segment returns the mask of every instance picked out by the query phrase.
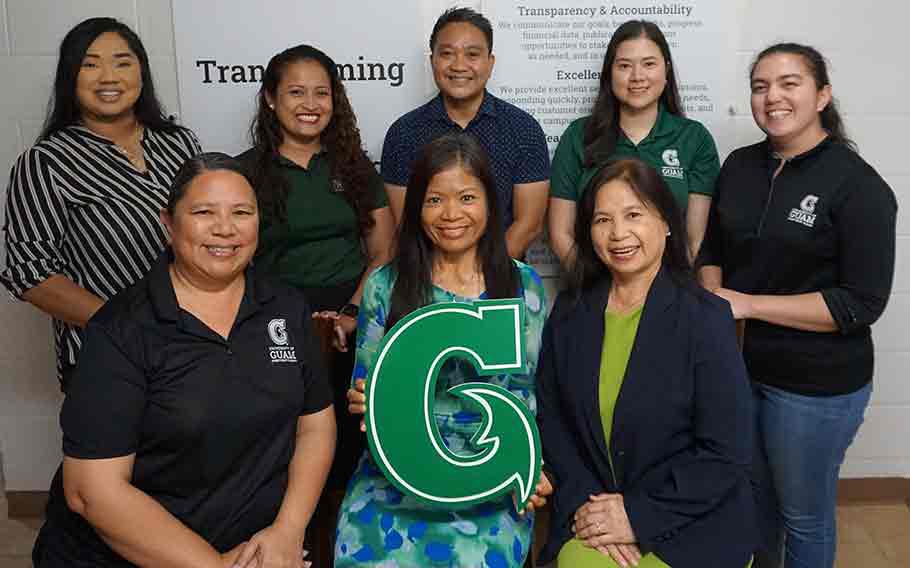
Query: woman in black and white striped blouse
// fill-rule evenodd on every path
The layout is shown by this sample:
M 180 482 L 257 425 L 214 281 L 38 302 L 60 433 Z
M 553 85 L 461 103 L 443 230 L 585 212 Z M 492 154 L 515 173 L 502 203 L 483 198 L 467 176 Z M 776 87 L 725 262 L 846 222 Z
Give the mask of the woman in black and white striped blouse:
M 136 34 L 127 26 L 111 18 L 93 18 L 76 25 L 62 40 L 49 114 L 38 142 L 20 156 L 13 168 L 8 189 L 5 230 L 7 260 L 0 279 L 13 295 L 29 302 L 54 318 L 59 377 L 63 388 L 80 350 L 83 325 L 106 300 L 145 275 L 163 248 L 167 237 L 158 216 L 166 203 L 170 182 L 185 160 L 201 151 L 194 133 L 167 120 L 156 97 L 146 51 Z

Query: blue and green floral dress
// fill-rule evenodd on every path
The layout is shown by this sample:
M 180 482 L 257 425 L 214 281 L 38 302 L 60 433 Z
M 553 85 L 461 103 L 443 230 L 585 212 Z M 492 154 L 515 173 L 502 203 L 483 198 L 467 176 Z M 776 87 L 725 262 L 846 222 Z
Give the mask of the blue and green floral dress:
M 366 451 L 349 483 L 339 516 L 336 534 L 335 566 L 413 567 L 436 566 L 504 568 L 522 566 L 528 553 L 532 533 L 533 515 L 521 517 L 516 513 L 512 497 L 508 496 L 467 509 L 451 511 L 434 508 L 400 492 L 384 476 Z M 540 278 L 530 266 L 516 261 L 526 307 L 525 328 L 528 374 L 479 377 L 469 362 L 452 357 L 443 366 L 437 380 L 435 412 L 438 428 L 448 448 L 457 453 L 469 446 L 469 441 L 481 425 L 482 417 L 476 406 L 445 392 L 451 387 L 465 382 L 488 381 L 508 389 L 524 401 L 532 411 L 536 412 L 535 386 L 534 381 L 542 331 L 547 313 L 545 291 Z M 379 344 L 383 336 L 395 277 L 393 270 L 387 265 L 375 271 L 366 281 L 358 323 L 356 362 L 352 380 L 366 377 L 374 362 Z M 487 297 L 465 298 L 434 286 L 433 303 L 456 301 L 470 303 Z

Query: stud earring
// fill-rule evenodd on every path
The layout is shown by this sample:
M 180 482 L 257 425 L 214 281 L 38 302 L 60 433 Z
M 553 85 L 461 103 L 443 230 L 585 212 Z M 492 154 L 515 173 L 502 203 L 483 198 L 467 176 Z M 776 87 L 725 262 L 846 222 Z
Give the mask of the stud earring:
M 668 230 L 666 234 L 666 236 L 670 236 L 671 235 L 671 231 Z

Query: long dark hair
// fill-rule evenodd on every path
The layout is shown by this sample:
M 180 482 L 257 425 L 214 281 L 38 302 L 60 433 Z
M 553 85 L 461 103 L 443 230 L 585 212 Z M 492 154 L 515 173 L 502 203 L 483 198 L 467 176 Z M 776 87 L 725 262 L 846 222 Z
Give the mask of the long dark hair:
M 681 211 L 670 189 L 657 171 L 638 159 L 628 158 L 614 161 L 599 170 L 586 187 L 579 203 L 575 226 L 575 242 L 576 260 L 568 276 L 570 289 L 577 300 L 582 294 L 603 280 L 612 278 L 608 268 L 598 255 L 591 237 L 591 229 L 597 196 L 604 186 L 613 180 L 622 180 L 628 185 L 646 207 L 656 211 L 667 225 L 669 230 L 662 259 L 662 266 L 678 285 L 694 291 L 703 291 L 697 282 L 688 255 L 686 230 Z
M 398 241 L 398 253 L 392 264 L 397 276 L 391 297 L 391 305 L 386 327 L 388 329 L 407 314 L 430 303 L 432 295 L 432 273 L 434 254 L 434 245 L 423 228 L 421 214 L 428 186 L 435 175 L 453 167 L 462 167 L 481 182 L 487 202 L 487 219 L 486 230 L 479 240 L 477 254 L 483 272 L 487 297 L 491 299 L 517 297 L 520 283 L 516 268 L 506 249 L 504 228 L 499 214 L 495 183 L 488 157 L 484 150 L 472 135 L 460 132 L 443 135 L 427 144 L 420 150 L 408 182 Z
M 61 42 L 53 89 L 43 127 L 38 141 L 45 139 L 66 127 L 80 122 L 81 111 L 76 94 L 77 79 L 87 50 L 97 37 L 104 33 L 113 32 L 123 37 L 130 49 L 136 56 L 140 65 L 142 88 L 134 107 L 134 113 L 138 121 L 147 128 L 158 131 L 173 132 L 180 129 L 164 113 L 155 91 L 147 53 L 139 37 L 125 24 L 115 19 L 107 17 L 85 19 L 69 31 Z
M 652 22 L 643 20 L 631 20 L 625 22 L 616 29 L 607 47 L 600 76 L 600 84 L 599 93 L 590 117 L 586 124 L 584 135 L 584 164 L 586 168 L 595 167 L 606 163 L 615 151 L 620 135 L 620 105 L 612 89 L 612 69 L 618 47 L 623 41 L 644 37 L 654 42 L 659 48 L 665 61 L 667 72 L 667 82 L 659 100 L 668 112 L 674 115 L 683 116 L 684 112 L 680 100 L 675 68 L 668 43 L 658 26 Z
M 270 108 L 267 96 L 276 99 L 279 84 L 286 70 L 291 64 L 313 60 L 324 69 L 330 79 L 333 109 L 332 117 L 320 137 L 323 148 L 327 150 L 332 178 L 340 184 L 343 196 L 355 211 L 362 233 L 368 232 L 374 223 L 369 208 L 375 199 L 371 182 L 377 172 L 364 151 L 356 119 L 333 60 L 317 48 L 307 45 L 299 45 L 285 50 L 271 58 L 265 70 L 257 98 L 257 110 L 251 123 L 250 134 L 255 153 L 251 174 L 263 212 L 272 222 L 283 223 L 287 221 L 287 201 L 290 188 L 287 181 L 275 164 L 283 138 L 283 133 L 275 111 Z
M 749 74 L 750 82 L 753 77 L 756 66 L 765 57 L 778 53 L 800 56 L 811 73 L 818 91 L 831 84 L 826 61 L 820 52 L 811 46 L 786 42 L 772 45 L 761 51 L 750 66 Z M 848 137 L 844 123 L 838 109 L 839 108 L 833 95 L 830 101 L 820 114 L 822 128 L 827 132 L 830 139 L 840 143 L 855 151 L 857 147 L 854 141 Z

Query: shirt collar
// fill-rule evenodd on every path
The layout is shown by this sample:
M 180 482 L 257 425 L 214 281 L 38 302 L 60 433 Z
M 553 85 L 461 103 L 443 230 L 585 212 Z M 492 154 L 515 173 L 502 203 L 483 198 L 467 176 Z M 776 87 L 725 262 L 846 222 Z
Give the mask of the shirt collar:
M 430 102 L 427 109 L 429 118 L 449 124 L 454 124 L 454 122 L 449 116 L 445 108 L 442 92 L 440 92 Z M 486 115 L 494 118 L 498 115 L 494 97 L 484 88 L 483 98 L 477 114 L 471 121 L 472 123 L 479 115 Z
M 88 127 L 80 124 L 72 124 L 64 129 L 74 134 L 81 138 L 90 142 L 106 146 L 115 146 L 116 144 L 110 139 L 91 131 Z M 148 136 L 150 131 L 148 128 L 143 128 L 143 141 Z
M 649 311 L 661 312 L 676 299 L 678 286 L 674 282 L 667 268 L 662 265 L 646 296 L 644 305 L 654 305 Z M 592 313 L 603 314 L 607 306 L 612 280 L 611 275 L 607 274 L 587 292 L 585 301 Z
M 671 113 L 666 109 L 664 104 L 661 102 L 658 109 L 658 115 L 649 137 L 660 137 L 675 132 L 680 117 Z
M 86 141 L 105 146 L 113 146 L 115 145 L 113 141 L 107 138 L 93 132 L 91 130 L 84 126 L 76 124 L 68 126 L 65 130 L 73 134 Z
M 787 162 L 793 163 L 802 161 L 818 154 L 830 146 L 833 142 L 830 136 L 826 136 L 823 140 L 810 149 L 802 153 L 787 159 Z M 781 156 L 774 151 L 770 143 L 770 139 L 766 138 L 764 142 L 765 147 L 765 151 L 771 163 L 776 163 L 781 160 Z
M 158 318 L 162 320 L 180 322 L 180 311 L 169 270 L 169 266 L 174 260 L 173 250 L 169 245 L 159 256 L 153 265 L 146 279 L 148 292 L 151 304 Z M 275 294 L 274 288 L 265 276 L 258 275 L 251 264 L 244 272 L 245 283 L 244 295 L 237 316 L 237 322 L 258 311 L 261 306 L 274 298 Z
M 306 168 L 289 159 L 277 152 L 273 157 L 274 162 L 280 166 L 302 169 L 310 169 L 317 163 L 313 161 L 325 158 L 328 156 L 328 151 L 324 146 L 319 152 L 315 153 L 312 157 L 308 168 Z
M 621 136 L 619 142 L 633 147 L 638 146 L 646 145 L 655 139 L 674 133 L 677 129 L 680 118 L 666 110 L 664 104 L 660 102 L 658 108 L 658 114 L 655 122 L 647 136 L 636 145 L 634 145 L 620 128 Z

